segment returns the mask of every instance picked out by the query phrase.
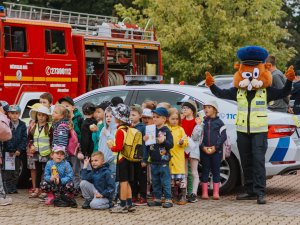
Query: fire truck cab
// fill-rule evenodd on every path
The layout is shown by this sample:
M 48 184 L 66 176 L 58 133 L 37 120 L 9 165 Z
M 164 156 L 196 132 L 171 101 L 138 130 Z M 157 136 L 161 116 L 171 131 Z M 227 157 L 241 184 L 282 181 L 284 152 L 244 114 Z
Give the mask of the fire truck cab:
M 0 99 L 5 100 L 10 104 L 16 103 L 21 105 L 22 109 L 37 102 L 41 93 L 50 92 L 54 98 L 54 103 L 60 98 L 67 95 L 73 98 L 88 91 L 102 87 L 125 84 L 125 75 L 162 75 L 162 65 L 160 45 L 155 39 L 154 29 L 148 29 L 150 21 L 144 30 L 135 25 L 117 21 L 117 18 L 111 17 L 65 11 L 12 3 L 4 3 L 5 7 L 0 7 Z

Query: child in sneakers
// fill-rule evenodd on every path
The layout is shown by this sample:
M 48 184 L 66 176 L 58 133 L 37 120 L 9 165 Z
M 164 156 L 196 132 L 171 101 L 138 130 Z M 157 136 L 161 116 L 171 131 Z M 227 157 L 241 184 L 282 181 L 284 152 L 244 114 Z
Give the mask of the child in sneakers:
M 92 132 L 96 131 L 97 127 L 97 122 L 95 118 L 93 116 L 96 109 L 96 107 L 93 103 L 89 102 L 86 102 L 82 107 L 82 111 L 85 117 L 85 119 L 82 124 L 81 129 L 82 137 L 80 145 L 81 147 L 82 154 L 86 156 L 90 157 L 93 152 L 94 148 L 94 144 L 92 138 Z
M 148 202 L 148 206 L 162 206 L 165 208 L 169 208 L 173 206 L 171 192 L 171 180 L 169 164 L 170 158 L 170 150 L 174 147 L 173 142 L 173 137 L 169 129 L 165 124 L 169 115 L 167 109 L 160 107 L 153 111 L 153 120 L 156 127 L 156 143 L 148 146 L 146 146 L 146 150 L 143 157 L 142 166 L 145 167 L 147 166 L 147 162 L 150 162 L 151 167 L 152 185 L 153 189 L 154 201 L 152 202 Z M 166 201 L 162 204 L 161 200 L 162 196 L 162 190 Z M 144 140 L 145 142 L 149 139 L 149 135 L 145 135 Z
M 14 170 L 3 170 L 3 181 L 5 190 L 7 194 L 17 193 L 17 185 L 19 177 L 20 164 L 21 162 L 20 155 L 26 153 L 27 139 L 27 131 L 26 124 L 22 121 L 20 119 L 21 108 L 17 105 L 10 105 L 8 111 L 8 116 L 10 120 L 10 126 L 12 133 L 12 138 L 8 141 L 4 143 L 4 160 L 7 155 L 14 158 L 15 162 L 15 166 Z M 5 164 L 4 167 L 5 169 Z
M 192 193 L 187 193 L 189 194 L 188 201 L 193 203 L 198 201 L 197 200 L 197 193 L 199 185 L 199 181 L 198 166 L 200 158 L 199 146 L 195 143 L 190 143 L 191 142 L 193 142 L 192 137 L 193 132 L 196 125 L 197 125 L 195 117 L 196 117 L 197 107 L 196 102 L 190 99 L 189 100 L 182 103 L 182 112 L 184 117 L 182 120 L 181 126 L 183 127 L 188 138 L 189 138 L 189 145 L 185 148 L 186 166 L 186 180 L 188 177 L 188 164 L 190 165 L 192 177 Z
M 117 206 L 111 209 L 111 213 L 121 213 L 134 212 L 135 210 L 132 203 L 132 192 L 130 182 L 133 181 L 133 165 L 130 161 L 123 157 L 121 152 L 124 146 L 124 142 L 129 124 L 130 124 L 129 115 L 130 117 L 130 111 L 129 107 L 123 104 L 118 104 L 118 106 L 112 108 L 112 113 L 115 118 L 115 121 L 118 125 L 115 137 L 115 143 L 109 141 L 108 144 L 109 148 L 114 152 L 118 152 L 117 164 L 116 171 L 116 180 L 119 181 L 120 187 L 120 205 Z
M 104 162 L 104 156 L 102 152 L 94 152 L 91 157 L 91 164 L 93 169 L 92 171 L 86 170 L 90 162 L 90 158 L 87 157 L 84 161 L 84 164 L 81 175 L 82 180 L 80 184 L 81 191 L 83 196 L 85 200 L 84 204 L 82 206 L 83 209 L 89 209 L 87 208 L 96 209 L 107 209 L 112 206 L 112 202 L 113 196 L 115 189 L 115 182 L 112 175 L 108 164 Z
M 220 130 L 224 125 L 223 121 L 217 116 L 218 110 L 218 105 L 214 100 L 205 104 L 204 105 L 205 118 L 203 122 L 204 124 L 204 131 L 202 144 L 200 145 L 201 153 L 200 151 L 201 156 L 202 172 L 201 178 L 202 186 L 202 199 L 208 199 L 208 185 L 209 173 L 212 172 L 213 178 L 213 199 L 218 201 L 219 197 L 220 173 L 220 166 L 223 155 L 223 143 L 227 140 L 226 130 L 224 129 L 220 135 Z
M 34 121 L 34 126 L 29 130 L 28 134 L 28 138 L 29 142 L 27 147 L 28 163 L 28 167 L 31 172 L 31 177 L 33 184 L 33 190 L 29 197 L 31 198 L 35 198 L 39 197 L 40 193 L 40 185 L 43 173 L 43 170 L 49 158 L 51 151 L 49 132 L 51 125 L 50 121 L 51 119 L 50 109 L 42 105 L 38 108 L 33 108 L 30 112 L 30 116 Z
M 73 179 L 73 172 L 71 166 L 69 162 L 65 160 L 65 146 L 57 146 L 55 145 L 52 149 L 51 157 L 52 159 L 47 162 L 45 169 L 44 176 L 44 180 L 41 184 L 41 189 L 46 192 L 48 197 L 46 203 L 44 204 L 48 205 L 52 204 L 55 197 L 59 197 L 62 195 L 66 195 L 74 201 L 72 194 L 74 190 Z
M 132 190 L 133 199 L 133 203 L 138 206 L 147 205 L 147 168 L 143 167 L 141 167 L 141 163 L 139 162 L 133 162 L 134 168 L 134 180 L 131 184 Z M 140 105 L 136 104 L 134 104 L 130 109 L 130 117 L 131 125 L 134 129 L 135 128 L 141 132 L 143 137 L 145 134 L 145 126 L 142 122 L 141 124 L 142 113 L 142 109 Z M 145 143 L 143 142 L 142 148 L 144 149 L 145 147 Z
M 179 111 L 175 108 L 170 108 L 169 111 L 168 123 L 168 127 L 172 133 L 174 146 L 170 151 L 171 156 L 170 165 L 169 163 L 172 182 L 172 192 L 173 202 L 179 205 L 183 205 L 186 204 L 186 192 L 185 169 L 185 161 L 184 148 L 188 146 L 188 141 L 185 133 L 183 128 L 180 126 L 181 120 Z

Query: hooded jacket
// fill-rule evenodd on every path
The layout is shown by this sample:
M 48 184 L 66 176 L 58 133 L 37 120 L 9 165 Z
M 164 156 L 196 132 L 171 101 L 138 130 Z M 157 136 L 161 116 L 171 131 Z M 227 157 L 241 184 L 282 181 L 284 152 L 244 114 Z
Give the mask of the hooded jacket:
M 50 181 L 52 170 L 52 166 L 56 166 L 59 176 L 60 182 L 62 185 L 66 185 L 69 182 L 73 180 L 73 171 L 69 162 L 65 160 L 63 160 L 59 163 L 55 163 L 53 160 L 49 160 L 46 165 L 45 168 L 45 172 L 44 177 L 45 181 L 50 183 L 52 181 Z
M 16 129 L 10 121 L 10 128 L 12 132 L 12 137 L 9 141 L 5 142 L 4 143 L 4 148 L 5 152 L 15 153 L 17 150 L 21 152 L 21 153 L 26 151 L 27 141 L 27 130 L 26 125 L 23 121 L 19 120 L 19 123 Z
M 104 165 L 91 171 L 87 170 L 86 168 L 81 170 L 81 176 L 82 180 L 85 180 L 93 184 L 97 191 L 104 197 L 110 200 L 111 201 L 113 197 L 113 195 L 115 191 L 115 182 L 113 178 L 113 176 L 110 170 L 109 171 L 109 166 L 106 162 Z

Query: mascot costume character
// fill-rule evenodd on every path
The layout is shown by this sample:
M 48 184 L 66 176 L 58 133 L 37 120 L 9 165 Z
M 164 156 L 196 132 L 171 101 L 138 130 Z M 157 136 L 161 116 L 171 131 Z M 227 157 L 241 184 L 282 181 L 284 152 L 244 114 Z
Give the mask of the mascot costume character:
M 267 148 L 268 120 L 267 117 L 267 106 L 268 102 L 286 97 L 291 93 L 292 83 L 295 77 L 293 66 L 290 66 L 285 75 L 287 79 L 285 86 L 281 89 L 271 88 L 272 76 L 268 69 L 272 66 L 264 61 L 268 58 L 268 53 L 264 48 L 257 46 L 247 46 L 238 50 L 237 56 L 241 62 L 233 67 L 238 71 L 234 74 L 233 83 L 233 87 L 229 89 L 220 89 L 214 83 L 214 79 L 210 73 L 206 71 L 206 84 L 214 95 L 219 98 L 227 99 L 237 101 L 238 110 L 236 119 L 237 137 L 237 146 L 239 151 L 244 177 L 245 193 L 238 195 L 236 200 L 257 200 L 257 204 L 266 204 L 265 195 L 266 180 L 265 159 L 265 155 Z

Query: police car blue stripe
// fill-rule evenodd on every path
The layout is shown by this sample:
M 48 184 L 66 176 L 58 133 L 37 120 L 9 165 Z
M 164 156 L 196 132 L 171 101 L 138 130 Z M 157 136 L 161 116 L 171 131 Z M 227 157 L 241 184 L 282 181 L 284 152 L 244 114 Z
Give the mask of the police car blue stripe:
M 290 142 L 290 137 L 285 137 L 287 138 L 280 138 L 277 145 L 275 150 L 269 161 L 272 162 L 276 162 L 283 161 L 286 154 L 288 150 Z

